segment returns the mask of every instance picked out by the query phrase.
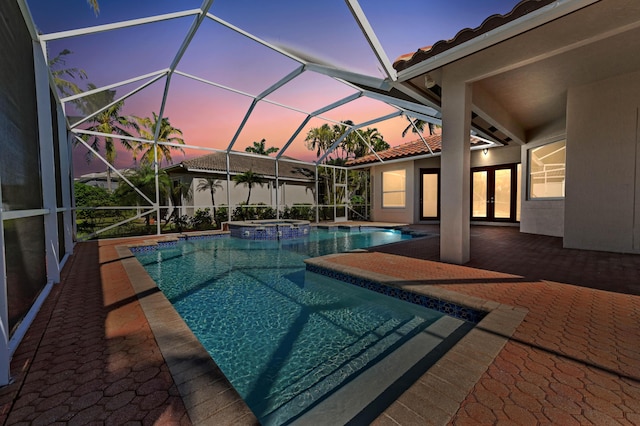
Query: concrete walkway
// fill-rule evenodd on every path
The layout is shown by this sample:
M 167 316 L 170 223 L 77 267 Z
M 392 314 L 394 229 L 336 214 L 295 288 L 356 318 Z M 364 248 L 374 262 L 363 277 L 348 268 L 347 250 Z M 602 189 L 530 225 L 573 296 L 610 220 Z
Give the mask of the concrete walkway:
M 448 362 L 462 374 L 460 382 L 452 379 L 438 385 L 437 367 L 429 371 L 392 404 L 373 422 L 380 425 L 417 424 L 640 424 L 640 256 L 564 250 L 559 239 L 521 234 L 514 228 L 472 227 L 472 262 L 464 267 L 436 262 L 438 249 L 437 227 L 419 227 L 432 236 L 378 248 L 375 252 L 346 254 L 327 259 L 337 267 L 378 274 L 425 291 L 445 291 L 491 304 L 512 306 L 523 318 L 492 357 L 482 354 L 487 366 L 478 371 L 475 353 L 466 350 L 449 356 Z M 14 383 L 0 390 L 0 417 L 5 424 L 51 424 L 59 421 L 71 424 L 192 424 L 188 413 L 138 300 L 147 294 L 136 294 L 115 251 L 115 244 L 131 244 L 137 240 L 80 243 L 63 271 L 62 283 L 56 285 L 11 362 Z M 476 379 L 471 383 L 462 383 L 472 372 Z M 255 422 L 245 415 L 244 423 Z

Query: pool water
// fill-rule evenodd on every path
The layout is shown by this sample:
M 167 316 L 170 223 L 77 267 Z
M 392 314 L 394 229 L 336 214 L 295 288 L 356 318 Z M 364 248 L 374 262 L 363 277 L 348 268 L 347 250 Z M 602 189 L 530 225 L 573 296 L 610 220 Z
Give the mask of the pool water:
M 284 241 L 257 241 L 229 238 L 181 242 L 175 247 L 159 249 L 154 252 L 136 254 L 139 260 L 252 410 L 263 424 L 282 424 L 299 416 L 381 359 L 400 345 L 438 320 L 444 314 L 335 280 L 305 272 L 304 258 L 394 242 L 408 237 L 396 231 L 370 230 L 357 232 L 317 230 L 304 239 Z

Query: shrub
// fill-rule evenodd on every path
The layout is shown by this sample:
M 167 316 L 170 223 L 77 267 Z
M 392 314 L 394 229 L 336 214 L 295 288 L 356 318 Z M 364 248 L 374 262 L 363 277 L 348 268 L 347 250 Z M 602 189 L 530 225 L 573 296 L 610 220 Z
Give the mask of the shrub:
M 199 230 L 204 230 L 210 228 L 213 222 L 209 208 L 203 209 L 205 210 L 200 209 L 196 210 L 194 216 L 190 220 L 192 228 Z

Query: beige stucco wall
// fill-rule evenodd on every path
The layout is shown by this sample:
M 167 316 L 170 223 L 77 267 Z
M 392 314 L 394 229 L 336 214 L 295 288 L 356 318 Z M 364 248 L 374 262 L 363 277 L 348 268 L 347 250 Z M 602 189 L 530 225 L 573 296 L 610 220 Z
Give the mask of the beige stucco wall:
M 409 194 L 414 194 L 415 180 L 413 177 L 413 161 L 395 163 L 372 167 L 372 202 L 371 215 L 373 221 L 391 222 L 400 223 L 414 223 L 413 216 L 415 198 Z M 382 208 L 382 173 L 388 171 L 402 170 L 403 168 L 406 172 L 406 203 L 404 208 Z
M 638 122 L 640 102 L 640 71 L 570 89 L 568 93 L 567 120 L 567 166 L 564 247 L 621 252 L 631 252 L 640 253 L 640 144 L 638 136 Z
M 290 207 L 294 204 L 302 203 L 315 204 L 313 190 L 314 184 L 305 185 L 301 183 L 285 182 L 280 182 L 280 193 L 278 203 L 282 206 L 286 204 Z M 193 197 L 191 201 L 185 203 L 184 214 L 193 215 L 198 208 L 211 208 L 212 205 L 210 191 L 197 191 L 197 186 L 201 179 L 197 178 L 193 178 L 192 187 Z M 253 204 L 263 203 L 274 208 L 276 201 L 276 197 L 274 183 L 265 183 L 263 187 L 258 186 L 254 186 L 251 192 L 250 203 Z M 236 186 L 232 180 L 230 187 L 231 189 L 231 204 L 235 205 L 246 202 L 248 191 L 246 186 L 241 184 Z M 219 179 L 222 188 L 216 190 L 214 197 L 217 206 L 228 204 L 226 187 L 227 183 L 226 179 Z

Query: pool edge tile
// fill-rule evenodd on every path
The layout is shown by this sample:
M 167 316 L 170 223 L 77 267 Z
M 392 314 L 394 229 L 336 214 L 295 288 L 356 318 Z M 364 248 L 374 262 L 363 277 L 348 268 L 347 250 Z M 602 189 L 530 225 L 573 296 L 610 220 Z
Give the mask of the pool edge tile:
M 401 419 L 393 417 L 397 410 L 397 404 L 407 407 L 416 415 L 422 418 L 425 424 L 448 424 L 458 410 L 435 419 L 425 417 L 419 414 L 420 410 L 413 410 L 409 392 L 418 392 L 421 383 L 434 391 L 431 399 L 428 394 L 425 399 L 440 400 L 445 397 L 459 408 L 473 388 L 501 351 L 528 313 L 526 309 L 498 303 L 425 284 L 420 285 L 418 281 L 404 282 L 395 277 L 335 263 L 330 260 L 349 254 L 333 254 L 304 260 L 307 265 L 314 265 L 320 268 L 332 269 L 340 273 L 378 282 L 390 286 L 440 299 L 446 300 L 486 312 L 485 316 L 454 346 L 446 353 L 393 404 L 386 409 L 378 418 L 385 416 L 402 425 Z M 458 361 L 467 357 L 471 353 L 484 354 L 472 368 L 462 369 Z

